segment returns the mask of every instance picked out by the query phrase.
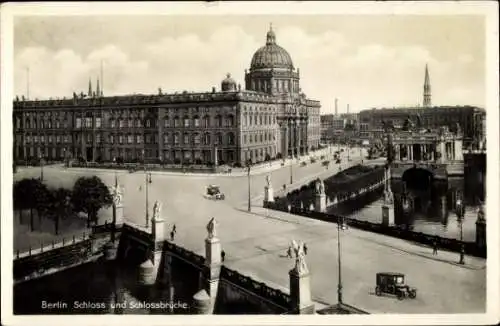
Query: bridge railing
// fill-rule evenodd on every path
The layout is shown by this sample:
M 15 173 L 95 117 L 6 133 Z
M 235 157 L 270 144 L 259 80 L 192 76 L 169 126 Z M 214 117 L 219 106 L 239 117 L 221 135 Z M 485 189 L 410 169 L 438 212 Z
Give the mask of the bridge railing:
M 46 242 L 41 242 L 39 246 L 32 246 L 30 245 L 28 250 L 22 252 L 19 250 L 15 250 L 14 260 L 32 256 L 37 255 L 41 253 L 50 251 L 55 249 L 73 245 L 80 242 L 87 240 L 91 238 L 91 233 L 84 232 L 80 235 L 74 235 L 68 238 L 62 238 L 62 240 L 57 242 L 56 241 Z
M 291 307 L 291 300 L 290 295 L 283 292 L 283 291 L 272 288 L 263 282 L 259 282 L 255 280 L 236 271 L 230 269 L 224 266 L 222 266 L 220 274 L 220 279 L 227 281 L 261 298 L 262 298 L 286 311 L 289 311 Z

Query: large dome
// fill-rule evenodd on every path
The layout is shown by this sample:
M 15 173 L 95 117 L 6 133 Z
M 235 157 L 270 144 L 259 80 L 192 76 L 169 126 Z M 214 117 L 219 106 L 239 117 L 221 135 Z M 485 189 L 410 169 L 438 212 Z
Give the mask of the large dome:
M 283 48 L 276 44 L 276 37 L 274 32 L 271 28 L 267 34 L 267 38 L 266 45 L 257 50 L 253 56 L 251 61 L 250 70 L 268 68 L 278 68 L 293 69 L 293 63 L 291 58 L 288 52 Z

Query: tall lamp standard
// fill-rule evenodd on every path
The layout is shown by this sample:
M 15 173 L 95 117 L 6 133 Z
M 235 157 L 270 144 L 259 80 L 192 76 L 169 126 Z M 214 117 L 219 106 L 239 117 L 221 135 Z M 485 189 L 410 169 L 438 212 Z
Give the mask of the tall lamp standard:
M 464 259 L 463 238 L 463 220 L 465 212 L 465 205 L 462 198 L 460 193 L 457 197 L 456 204 L 455 212 L 457 216 L 457 220 L 459 224 L 460 230 L 460 240 L 461 244 L 460 253 L 460 257 L 459 264 L 464 264 Z
M 143 163 L 145 179 L 145 186 L 146 200 L 145 204 L 146 214 L 146 228 L 149 228 L 149 204 L 148 187 L 150 182 L 151 184 L 151 174 L 146 172 L 148 171 L 146 169 L 145 152 L 143 148 L 142 152 L 143 158 Z
M 337 221 L 337 225 L 338 239 L 337 244 L 338 242 L 338 287 L 337 291 L 338 299 L 338 303 L 341 304 L 343 303 L 342 291 L 343 287 L 342 285 L 341 262 L 341 230 L 343 229 L 342 224 L 343 226 L 343 218 L 339 217 Z
M 290 170 L 290 184 L 293 184 L 293 158 L 294 160 L 293 151 L 291 155 Z
M 249 158 L 246 163 L 247 170 L 248 188 L 248 212 L 251 212 L 251 190 L 250 179 L 251 165 L 251 161 Z
M 44 165 L 42 152 L 40 149 L 39 153 L 40 167 L 41 167 L 40 176 L 40 180 L 43 181 L 44 179 L 44 169 L 43 171 Z

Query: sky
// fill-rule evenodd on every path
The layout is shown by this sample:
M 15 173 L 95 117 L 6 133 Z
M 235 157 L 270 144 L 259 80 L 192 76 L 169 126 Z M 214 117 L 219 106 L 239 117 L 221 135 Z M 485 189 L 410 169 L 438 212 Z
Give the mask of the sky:
M 300 69 L 301 89 L 308 97 L 321 101 L 322 113 L 334 113 L 334 98 L 338 98 L 339 113 L 345 112 L 348 103 L 352 112 L 375 107 L 417 106 L 422 104 L 425 64 L 429 65 L 433 105 L 468 105 L 485 106 L 485 22 L 483 16 L 463 15 L 434 16 L 426 15 L 301 15 L 151 16 L 32 16 L 16 17 L 14 24 L 14 86 L 16 95 L 27 95 L 29 69 L 29 98 L 71 97 L 73 92 L 87 92 L 90 77 L 94 88 L 103 62 L 104 95 L 120 95 L 136 93 L 156 94 L 159 88 L 168 93 L 187 91 L 210 91 L 213 86 L 218 88 L 228 72 L 244 88 L 244 70 L 248 69 L 253 55 L 265 42 L 270 23 L 275 31 L 277 43 L 288 51 L 296 68 Z

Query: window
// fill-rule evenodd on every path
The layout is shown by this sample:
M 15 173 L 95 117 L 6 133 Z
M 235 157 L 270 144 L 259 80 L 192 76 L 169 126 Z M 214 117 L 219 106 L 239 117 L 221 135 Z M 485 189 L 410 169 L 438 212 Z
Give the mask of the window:
M 194 127 L 199 127 L 200 125 L 200 120 L 198 116 L 195 116 L 194 119 Z
M 177 117 L 175 117 L 174 120 L 174 127 L 180 127 L 180 119 Z
M 170 127 L 170 121 L 168 117 L 166 117 L 164 121 L 164 127 L 166 128 Z
M 141 144 L 142 142 L 142 135 L 136 135 L 136 142 L 137 144 Z
M 254 125 L 257 125 L 258 119 L 257 115 L 255 115 L 254 118 Z
M 133 119 L 129 119 L 128 122 L 128 126 L 129 128 L 133 128 L 134 127 L 134 123 Z
M 61 141 L 61 138 L 58 134 L 56 137 L 56 142 L 58 145 Z
M 45 143 L 45 136 L 43 135 L 41 136 L 40 137 L 40 141 L 41 143 Z
M 184 127 L 188 127 L 190 126 L 190 122 L 188 117 L 184 117 Z
M 70 138 L 69 137 L 68 135 L 64 135 L 63 138 L 64 143 L 69 143 Z
M 228 145 L 234 145 L 234 138 L 235 138 L 233 133 L 228 133 L 227 137 L 228 141 Z
M 128 135 L 127 140 L 128 144 L 132 144 L 133 142 L 133 136 L 132 135 Z
M 151 135 L 147 134 L 145 137 L 145 142 L 146 144 L 150 144 L 151 142 Z
M 175 133 L 177 134 L 174 134 L 174 144 L 177 145 L 179 144 L 179 134 Z
M 40 121 L 41 125 L 42 130 L 44 127 L 44 121 L 42 120 Z
M 164 134 L 163 136 L 163 140 L 164 144 L 168 144 L 168 137 L 169 139 L 168 134 Z
M 263 140 L 263 136 L 264 135 L 260 134 L 260 141 L 262 144 Z
M 135 121 L 135 125 L 137 129 L 138 128 L 142 127 L 142 124 L 140 119 L 136 119 Z
M 221 133 L 217 133 L 216 135 L 215 142 L 216 145 L 222 145 L 223 143 L 223 138 Z
M 31 136 L 30 135 L 26 135 L 26 139 L 25 137 L 26 141 L 26 143 L 30 143 L 31 141 Z
M 204 136 L 204 143 L 205 145 L 209 145 L 210 143 L 210 135 L 209 133 L 205 133 Z
M 124 126 L 124 120 L 120 119 L 119 119 L 119 128 L 123 128 Z
M 122 144 L 123 144 L 124 138 L 123 140 L 123 135 L 119 135 L 119 143 Z
M 115 120 L 111 119 L 110 122 L 110 126 L 111 128 L 115 128 Z
M 263 123 L 263 121 L 262 116 L 259 116 L 259 125 L 262 125 Z
M 189 134 L 187 133 L 185 133 L 183 138 L 183 142 L 185 145 L 189 144 Z
M 92 136 L 93 135 L 89 134 L 87 136 L 87 142 L 90 143 L 92 142 Z
M 51 143 L 53 142 L 53 138 L 52 135 L 49 135 L 48 138 L 48 142 Z
M 100 144 L 101 142 L 101 134 L 96 134 L 96 143 Z
M 34 142 L 37 143 L 38 143 L 38 135 L 35 135 L 34 138 Z
M 226 126 L 229 127 L 233 127 L 234 125 L 234 116 L 230 115 L 229 115 L 226 120 Z
M 81 128 L 82 125 L 81 118 L 76 118 L 76 128 Z
M 196 133 L 195 133 L 193 137 L 193 141 L 195 145 L 199 145 L 200 143 L 200 138 L 201 140 L 200 134 Z
M 86 117 L 85 120 L 85 127 L 88 128 L 92 128 L 92 118 L 90 117 Z
M 109 143 L 113 144 L 114 142 L 114 135 L 110 135 L 109 138 Z
M 146 122 L 146 128 L 150 128 L 151 127 L 151 123 L 150 119 L 147 119 Z
M 101 128 L 102 124 L 102 118 L 100 117 L 96 117 L 96 128 Z
M 209 116 L 205 116 L 203 119 L 203 127 L 210 127 L 210 120 Z
M 222 127 L 222 117 L 220 116 L 216 116 L 216 127 Z

